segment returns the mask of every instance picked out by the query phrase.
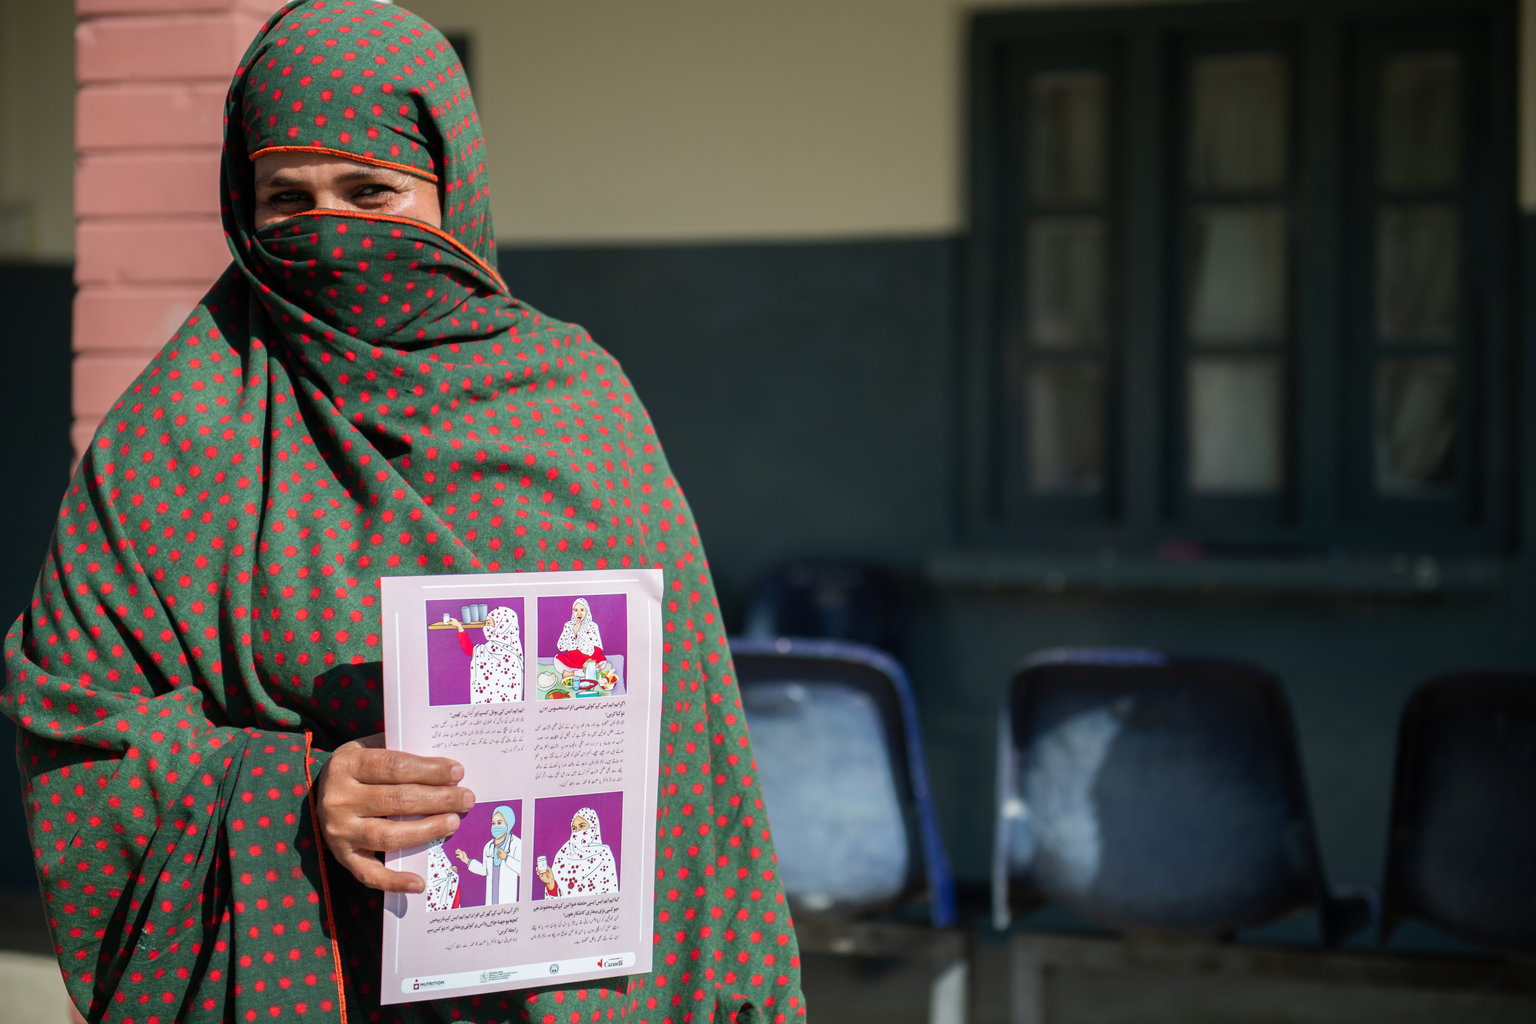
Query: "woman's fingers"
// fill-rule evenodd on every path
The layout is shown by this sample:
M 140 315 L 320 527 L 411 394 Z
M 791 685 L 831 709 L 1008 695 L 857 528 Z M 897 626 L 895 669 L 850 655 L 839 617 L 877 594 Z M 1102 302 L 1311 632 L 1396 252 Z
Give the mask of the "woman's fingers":
M 449 758 L 420 756 L 401 751 L 362 747 L 355 750 L 349 760 L 349 774 L 359 782 L 375 785 L 406 784 L 412 783 L 430 786 L 453 786 L 463 779 L 463 768 L 459 763 Z
M 387 852 L 424 844 L 451 834 L 458 829 L 461 820 L 456 813 L 401 821 L 374 817 L 357 818 L 351 842 L 356 847 L 372 851 Z
M 363 816 L 393 816 L 444 814 L 470 811 L 475 805 L 474 793 L 464 788 L 415 785 L 377 785 L 355 784 L 336 796 L 338 800 L 354 813 Z
M 419 893 L 425 891 L 425 882 L 418 876 L 411 873 L 394 871 L 385 867 L 382 863 L 366 852 L 355 850 L 337 859 L 364 885 L 381 891 Z

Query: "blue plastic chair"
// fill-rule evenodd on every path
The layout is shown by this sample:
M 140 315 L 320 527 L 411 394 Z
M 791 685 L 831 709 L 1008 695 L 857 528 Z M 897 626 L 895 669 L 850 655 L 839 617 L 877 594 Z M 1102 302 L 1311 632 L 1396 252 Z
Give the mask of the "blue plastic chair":
M 873 957 L 922 955 L 935 969 L 930 998 L 933 1020 L 963 1021 L 968 957 L 964 937 L 955 931 L 955 885 L 939 835 L 923 757 L 916 705 L 904 670 L 890 655 L 865 645 L 835 640 L 732 638 L 731 648 L 781 873 L 803 951 Z
M 1372 920 L 1375 906 L 1370 895 L 1335 893 L 1328 887 L 1317 848 L 1289 706 L 1278 680 L 1262 670 L 1240 662 L 1175 658 L 1145 648 L 1051 650 L 1032 657 L 1016 675 L 999 728 L 999 778 L 993 877 L 993 917 L 998 928 L 1047 900 L 1118 931 L 1222 936 L 1308 908 L 1318 908 L 1324 942 L 1335 945 Z
M 1386 944 L 1403 919 L 1415 916 L 1472 943 L 1514 955 L 1536 954 L 1536 674 L 1466 673 L 1435 678 L 1419 686 L 1410 699 L 1401 718 L 1383 903 L 1382 944 Z

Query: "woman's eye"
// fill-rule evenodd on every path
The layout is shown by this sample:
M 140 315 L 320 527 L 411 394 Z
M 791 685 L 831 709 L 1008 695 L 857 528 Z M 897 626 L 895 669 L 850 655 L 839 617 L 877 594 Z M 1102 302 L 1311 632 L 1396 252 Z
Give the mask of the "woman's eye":
M 308 195 L 292 191 L 286 191 L 272 195 L 267 198 L 267 203 L 272 206 L 284 206 L 302 203 L 308 201 Z
M 394 190 L 388 186 L 380 184 L 364 186 L 357 191 L 356 197 L 360 199 L 379 198 L 383 197 L 394 192 Z

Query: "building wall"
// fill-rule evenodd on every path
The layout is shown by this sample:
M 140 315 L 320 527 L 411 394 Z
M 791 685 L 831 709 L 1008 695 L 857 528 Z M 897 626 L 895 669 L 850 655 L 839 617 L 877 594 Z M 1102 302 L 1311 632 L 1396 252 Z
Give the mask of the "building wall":
M 1411 688 L 1430 672 L 1466 665 L 1518 667 L 1536 665 L 1536 634 L 1525 626 L 1536 580 L 1527 541 L 1493 589 L 1458 599 L 1057 594 L 1026 588 L 937 585 L 928 569 L 932 554 L 955 542 L 956 369 L 964 200 L 964 38 L 969 0 L 786 0 L 753 7 L 705 1 L 414 0 L 410 5 L 448 30 L 470 32 L 472 75 L 488 132 L 503 268 L 515 292 L 556 316 L 583 322 L 622 359 L 651 409 L 698 515 L 732 627 L 754 578 L 780 559 L 809 555 L 853 557 L 891 566 L 910 584 L 914 628 L 909 649 L 947 838 L 964 877 L 986 877 L 993 717 L 1013 666 L 1026 651 L 1063 643 L 1129 643 L 1248 657 L 1280 673 L 1295 706 L 1325 854 L 1336 879 L 1371 884 L 1380 878 L 1397 713 Z M 23 198 L 50 213 L 31 258 L 70 259 L 70 86 L 41 88 L 70 63 L 69 5 L 0 0 L 0 201 Z M 63 452 L 51 477 L 10 449 L 0 474 L 34 482 L 10 513 L 20 552 L 0 593 L 6 617 L 20 608 L 62 481 Z M 52 299 L 38 281 L 0 267 L 0 308 L 58 308 L 18 329 L 45 348 L 68 345 L 68 266 L 54 267 Z M 45 406 L 69 404 L 56 365 L 0 384 Z M 1522 508 L 1536 508 L 1536 428 L 1522 410 Z M 39 428 L 39 416 L 0 394 L 9 436 Z M 1524 206 L 1536 209 L 1536 131 L 1525 131 Z M 1524 0 L 1526 52 L 1536 54 L 1536 0 Z M 1536 61 L 1525 61 L 1523 97 L 1536 98 Z M 1522 394 L 1536 394 L 1528 359 L 1519 368 Z M 1528 229 L 1524 254 L 1536 254 L 1536 227 Z
M 953 233 L 963 227 L 964 33 L 969 12 L 1000 3 L 957 0 L 793 0 L 747 7 L 694 0 L 617 4 L 600 0 L 416 0 L 411 6 L 449 31 L 468 30 L 474 43 L 474 80 L 490 138 L 496 215 L 503 245 L 594 244 L 707 240 L 859 238 Z M 34 259 L 64 259 L 74 252 L 71 208 L 73 20 L 68 2 L 0 1 L 0 206 L 26 205 L 36 212 Z M 1523 191 L 1527 208 L 1536 207 L 1536 131 L 1525 131 Z M 1525 0 L 1527 50 L 1536 50 L 1536 0 Z M 1525 61 L 1525 98 L 1536 97 L 1536 61 Z M 1067 6 L 1075 0 L 1029 0 L 1012 6 Z
M 72 196 L 74 77 L 73 14 L 72 3 L 0 0 L 0 259 L 20 257 L 38 261 L 68 261 L 74 252 Z

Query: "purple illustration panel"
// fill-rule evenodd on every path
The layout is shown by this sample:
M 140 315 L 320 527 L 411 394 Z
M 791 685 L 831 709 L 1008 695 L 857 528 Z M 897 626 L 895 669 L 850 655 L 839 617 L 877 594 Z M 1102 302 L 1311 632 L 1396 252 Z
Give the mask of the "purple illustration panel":
M 428 699 L 432 706 L 503 702 L 519 691 L 525 697 L 527 635 L 522 597 L 471 597 L 425 601 L 428 630 L 427 641 Z M 505 642 L 492 644 L 487 640 L 511 641 L 510 637 L 487 637 L 485 618 L 494 609 L 507 609 L 516 616 L 516 643 Z M 459 630 L 445 620 L 445 616 L 458 620 L 465 625 L 462 642 Z M 478 681 L 472 693 L 472 678 Z
M 482 800 L 462 817 L 460 828 L 446 839 L 441 849 L 441 856 L 429 852 L 429 874 L 428 885 L 428 910 L 459 909 L 519 901 L 523 823 L 521 799 Z M 493 831 L 493 825 L 507 824 L 506 833 L 499 842 Z M 452 874 L 445 881 L 440 878 L 445 863 Z
M 619 891 L 619 866 L 621 862 L 623 793 L 618 792 L 544 798 L 535 801 L 534 851 L 534 875 L 530 880 L 534 899 L 589 896 Z M 577 828 L 574 819 L 579 815 L 586 821 L 586 828 Z M 548 876 L 547 880 L 539 876 L 540 864 Z
M 579 597 L 539 597 L 538 609 L 537 677 L 528 699 L 586 698 L 616 696 L 625 693 L 625 666 L 627 658 L 627 601 L 623 594 L 599 594 Z

